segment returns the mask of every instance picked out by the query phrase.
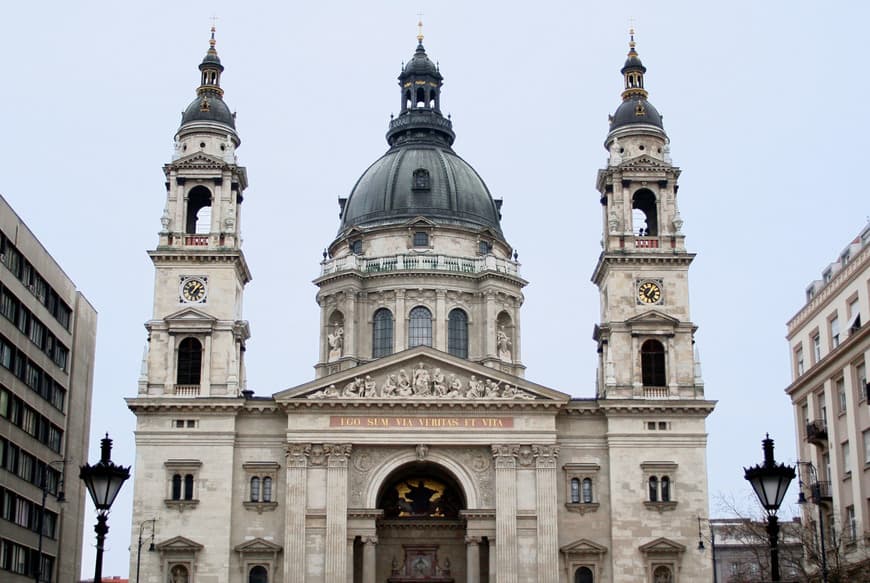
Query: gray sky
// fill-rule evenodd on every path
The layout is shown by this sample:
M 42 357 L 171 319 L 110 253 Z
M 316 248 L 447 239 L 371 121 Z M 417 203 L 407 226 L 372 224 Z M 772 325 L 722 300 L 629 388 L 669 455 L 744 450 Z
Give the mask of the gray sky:
M 867 2 L 566 2 L 367 2 L 243 3 L 121 2 L 16 2 L 6 5 L 0 27 L 2 129 L 0 191 L 100 312 L 90 460 L 98 459 L 99 436 L 107 430 L 115 440 L 114 461 L 132 464 L 134 418 L 121 399 L 135 394 L 153 291 L 153 268 L 144 250 L 155 247 L 165 195 L 162 165 L 169 161 L 181 112 L 194 97 L 212 13 L 216 15 L 226 103 L 238 112 L 239 156 L 251 177 L 243 208 L 244 249 L 255 278 L 246 290 L 245 316 L 253 328 L 246 357 L 250 389 L 263 396 L 311 380 L 317 355 L 319 311 L 314 299 L 321 252 L 339 228 L 337 196 L 346 196 L 363 170 L 387 149 L 383 136 L 400 100 L 395 78 L 415 47 L 417 11 L 424 11 L 426 48 L 445 76 L 441 108 L 453 115 L 456 151 L 479 171 L 495 197 L 504 199 L 502 230 L 518 252 L 528 286 L 523 311 L 523 353 L 529 379 L 579 397 L 593 397 L 596 354 L 591 335 L 599 314 L 597 290 L 589 280 L 600 249 L 601 213 L 594 177 L 606 160 L 607 115 L 619 105 L 629 20 L 633 17 L 651 101 L 663 115 L 674 162 L 682 168 L 680 203 L 689 250 L 699 253 L 690 273 L 692 308 L 708 397 L 720 401 L 709 421 L 709 485 L 714 515 L 721 495 L 752 507 L 741 466 L 761 462 L 760 441 L 767 431 L 776 439 L 778 460 L 794 461 L 793 413 L 783 390 L 790 380 L 785 322 L 802 306 L 805 288 L 866 223 L 870 204 L 855 170 L 863 167 L 868 85 L 862 42 L 870 8 Z M 104 575 L 127 574 L 132 485 L 126 485 L 111 514 Z M 93 514 L 85 525 L 84 575 L 93 576 Z

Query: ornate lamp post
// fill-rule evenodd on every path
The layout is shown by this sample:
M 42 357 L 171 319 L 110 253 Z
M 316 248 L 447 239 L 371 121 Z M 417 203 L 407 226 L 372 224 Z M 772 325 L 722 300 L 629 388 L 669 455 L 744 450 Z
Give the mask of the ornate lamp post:
M 105 537 L 109 530 L 107 523 L 107 515 L 115 499 L 123 484 L 129 477 L 130 468 L 116 465 L 111 460 L 112 441 L 107 434 L 105 438 L 101 440 L 101 460 L 93 466 L 86 464 L 80 468 L 80 478 L 84 481 L 90 495 L 98 513 L 95 529 L 97 536 L 97 550 L 94 583 L 102 583 L 102 563 Z
M 778 544 L 779 526 L 776 514 L 783 500 L 790 483 L 795 477 L 795 468 L 784 464 L 776 464 L 774 457 L 774 441 L 767 435 L 763 441 L 764 463 L 750 468 L 744 468 L 746 480 L 750 482 L 760 502 L 767 513 L 767 531 L 769 538 L 771 570 L 771 581 L 781 581 L 779 567 Z
M 151 541 L 148 550 L 150 552 L 155 552 L 155 547 L 154 540 L 155 534 L 156 518 L 151 519 L 140 522 L 138 541 L 136 572 L 136 578 L 135 582 L 139 583 L 140 579 L 140 570 L 141 550 L 143 543 L 142 539 L 144 527 L 149 524 L 151 525 Z

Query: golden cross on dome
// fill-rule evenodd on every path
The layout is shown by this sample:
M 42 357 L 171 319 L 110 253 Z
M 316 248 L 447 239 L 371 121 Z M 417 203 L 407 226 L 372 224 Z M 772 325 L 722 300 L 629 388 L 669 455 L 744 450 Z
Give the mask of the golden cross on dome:
M 417 23 L 418 29 L 418 34 L 417 36 L 418 42 L 422 43 L 424 37 L 423 32 L 423 27 L 422 18 L 423 14 L 422 12 L 418 12 L 418 25 Z

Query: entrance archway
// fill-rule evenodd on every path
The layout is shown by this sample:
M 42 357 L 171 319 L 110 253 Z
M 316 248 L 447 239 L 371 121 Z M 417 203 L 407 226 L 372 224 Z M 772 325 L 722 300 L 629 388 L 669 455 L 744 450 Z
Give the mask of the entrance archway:
M 377 508 L 384 512 L 377 522 L 377 550 L 376 581 L 388 583 L 411 583 L 418 581 L 437 583 L 463 582 L 467 580 L 466 522 L 461 513 L 467 506 L 467 497 L 457 478 L 443 466 L 430 462 L 415 461 L 398 466 L 381 483 L 377 496 Z M 488 557 L 480 557 L 480 566 L 488 564 Z

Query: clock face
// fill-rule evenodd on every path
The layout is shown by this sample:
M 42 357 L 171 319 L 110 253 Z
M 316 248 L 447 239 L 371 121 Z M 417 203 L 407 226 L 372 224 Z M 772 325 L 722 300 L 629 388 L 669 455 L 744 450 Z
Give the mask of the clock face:
M 650 281 L 644 281 L 638 288 L 638 300 L 643 303 L 649 304 L 658 303 L 661 299 L 661 289 L 657 283 Z
M 195 303 L 203 302 L 205 300 L 207 288 L 204 280 L 199 278 L 187 278 L 182 282 L 181 294 L 184 301 Z

